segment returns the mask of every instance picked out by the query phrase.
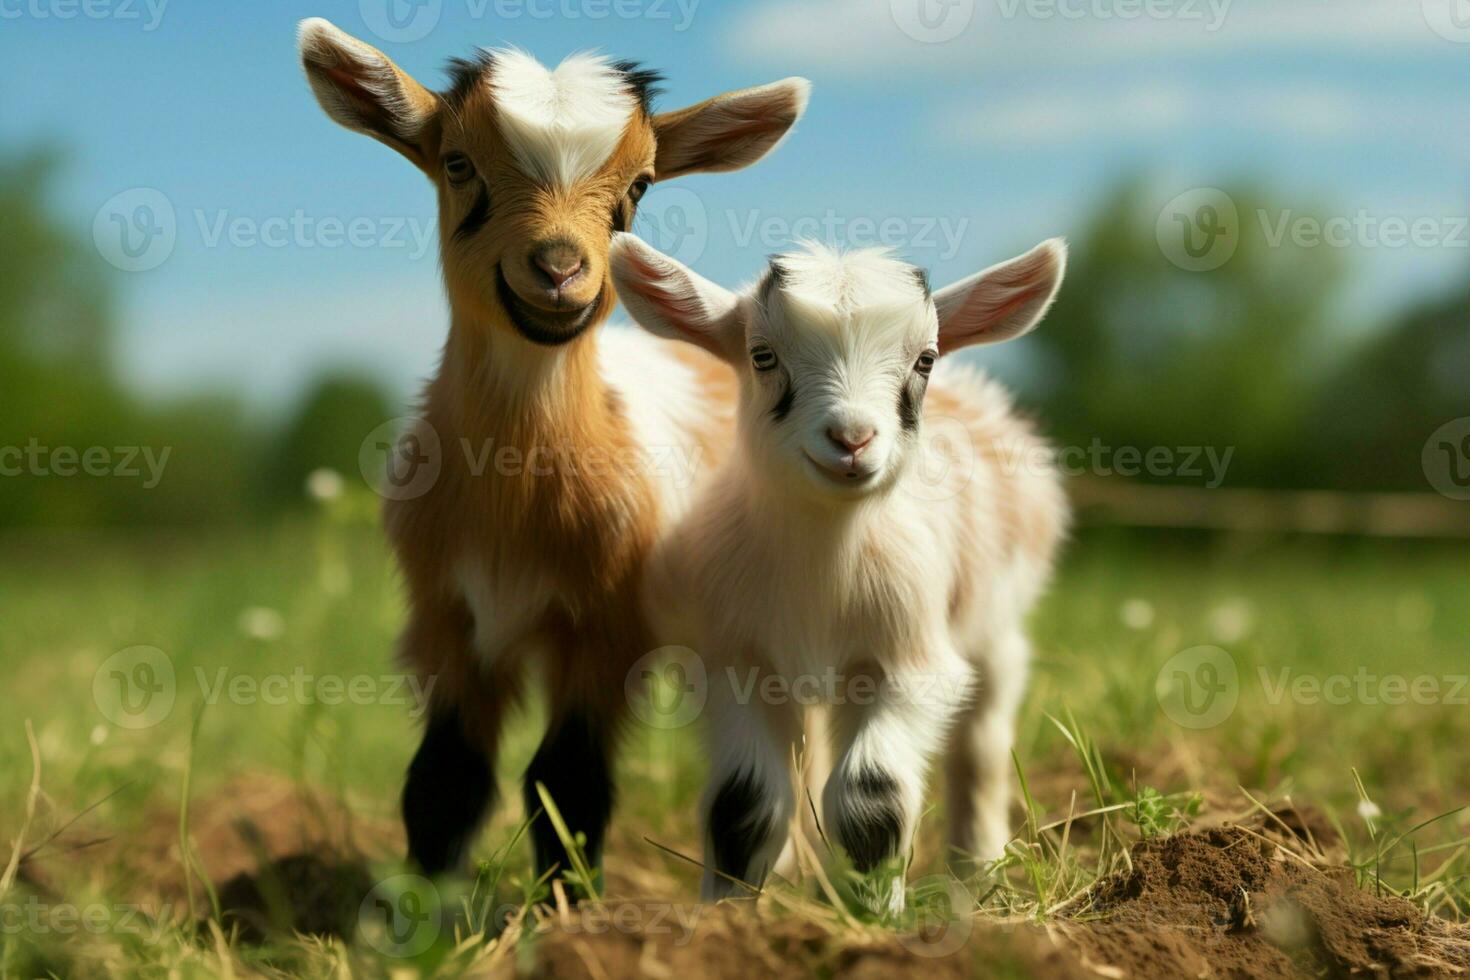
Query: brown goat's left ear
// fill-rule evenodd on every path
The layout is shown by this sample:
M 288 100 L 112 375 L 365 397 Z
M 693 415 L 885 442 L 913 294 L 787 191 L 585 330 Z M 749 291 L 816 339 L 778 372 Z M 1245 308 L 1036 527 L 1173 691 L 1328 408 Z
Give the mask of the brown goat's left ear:
M 302 20 L 298 30 L 298 44 L 303 65 L 315 95 L 326 113 L 344 127 L 373 137 L 399 151 L 426 172 L 431 168 L 421 137 L 439 105 L 435 96 L 404 72 L 379 50 L 341 31 L 324 18 Z
M 805 78 L 794 77 L 762 86 L 725 93 L 687 108 L 659 114 L 652 120 L 657 138 L 656 179 L 665 180 L 695 172 L 728 172 L 753 164 L 776 147 L 806 109 L 811 85 Z

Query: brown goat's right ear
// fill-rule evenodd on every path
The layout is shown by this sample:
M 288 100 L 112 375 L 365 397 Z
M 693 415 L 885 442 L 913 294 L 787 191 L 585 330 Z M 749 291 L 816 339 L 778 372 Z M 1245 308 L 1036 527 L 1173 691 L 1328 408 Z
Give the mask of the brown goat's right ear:
M 349 35 L 321 17 L 302 21 L 298 30 L 298 46 L 307 77 L 324 112 L 344 127 L 373 137 L 399 151 L 427 173 L 431 168 L 421 136 L 439 106 L 435 96 L 404 72 L 379 50 Z

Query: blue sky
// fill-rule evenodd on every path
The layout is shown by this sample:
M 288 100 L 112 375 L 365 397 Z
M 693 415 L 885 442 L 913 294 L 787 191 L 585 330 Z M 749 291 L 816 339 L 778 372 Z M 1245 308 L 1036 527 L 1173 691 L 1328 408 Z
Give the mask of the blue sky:
M 434 200 L 428 182 L 389 149 L 332 125 L 313 102 L 295 58 L 295 22 L 320 15 L 381 48 L 426 85 L 439 86 L 443 61 L 480 45 L 518 44 L 548 63 L 584 47 L 642 60 L 668 75 L 664 108 L 795 73 L 814 80 L 812 105 L 797 134 L 772 157 L 742 174 L 694 177 L 652 189 L 637 229 L 718 281 L 746 279 L 793 230 L 865 245 L 882 232 L 943 283 L 1050 237 L 1078 233 L 1107 187 L 1125 173 L 1146 172 L 1160 207 L 1185 190 L 1249 181 L 1268 188 L 1281 207 L 1369 221 L 1428 221 L 1425 243 L 1389 248 L 1352 236 L 1353 293 L 1344 305 L 1356 327 L 1409 298 L 1446 289 L 1470 272 L 1470 232 L 1456 228 L 1470 208 L 1470 0 L 565 0 L 251 0 L 0 0 L 0 139 L 9 149 L 46 139 L 70 151 L 60 202 L 80 234 L 104 241 L 97 258 L 117 280 L 124 318 L 123 369 L 139 383 L 164 393 L 224 382 L 266 410 L 281 404 L 324 365 L 348 362 L 379 374 L 406 393 L 433 367 L 446 322 L 433 245 Z M 144 256 L 138 272 L 105 244 L 117 221 L 158 224 L 166 210 L 174 219 L 173 245 Z M 1245 215 L 1241 234 L 1261 233 Z

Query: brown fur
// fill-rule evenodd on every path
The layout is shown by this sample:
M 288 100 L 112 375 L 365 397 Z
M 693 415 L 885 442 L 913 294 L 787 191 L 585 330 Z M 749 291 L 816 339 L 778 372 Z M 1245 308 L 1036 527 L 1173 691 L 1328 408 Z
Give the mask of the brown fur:
M 301 25 L 302 60 L 317 99 L 333 119 L 395 148 L 431 178 L 438 196 L 442 269 L 453 317 L 440 368 L 425 390 L 421 416 L 439 444 L 437 477 L 422 494 L 386 504 L 385 523 L 404 575 L 410 611 L 399 654 L 415 671 L 435 679 L 432 710 L 438 720 L 457 716 L 466 740 L 481 751 L 468 756 L 493 766 L 502 717 L 523 689 L 525 669 L 534 664 L 545 679 L 551 716 L 549 772 L 574 779 L 583 760 L 593 773 L 581 819 L 601 823 L 611 794 L 605 760 L 625 708 L 625 683 L 632 664 L 657 645 L 640 603 L 644 565 L 671 516 L 660 509 L 680 496 L 641 464 L 645 448 L 627 406 L 602 375 L 596 335 L 616 302 L 607 266 L 612 233 L 629 226 L 648 182 L 684 173 L 738 169 L 768 153 L 805 108 L 807 84 L 799 79 L 723 95 L 678 112 L 652 115 L 645 105 L 650 73 L 624 73 L 634 108 L 616 146 L 600 168 L 565 185 L 530 177 L 502 132 L 492 79 L 495 55 L 456 64 L 453 90 L 436 96 L 402 72 L 380 51 L 317 19 Z M 671 343 L 668 350 L 699 378 L 676 441 L 700 449 L 697 465 L 709 472 L 732 440 L 735 381 L 726 365 Z M 432 817 L 455 775 L 426 763 L 416 789 L 414 769 L 428 748 L 435 759 L 445 743 L 431 725 L 405 791 L 405 820 L 412 810 L 433 862 L 458 860 L 462 834 L 471 833 L 486 795 L 451 799 L 443 828 Z M 547 849 L 537 836 L 538 862 L 556 858 Z M 600 837 L 600 826 L 572 827 Z

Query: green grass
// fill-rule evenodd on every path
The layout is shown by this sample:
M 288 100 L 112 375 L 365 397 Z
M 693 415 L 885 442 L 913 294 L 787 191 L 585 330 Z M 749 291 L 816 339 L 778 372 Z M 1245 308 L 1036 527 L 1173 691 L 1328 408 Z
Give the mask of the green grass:
M 1451 547 L 1352 541 L 1147 538 L 1093 532 L 1076 541 L 1034 624 L 1037 656 L 1015 755 L 1022 793 L 1011 851 L 990 873 L 964 882 L 961 902 L 997 918 L 1045 918 L 1082 894 L 1099 873 L 1121 866 L 1129 841 L 1172 832 L 1194 819 L 1290 801 L 1323 808 L 1342 825 L 1363 886 L 1394 890 L 1449 918 L 1469 913 L 1463 804 L 1470 803 L 1470 689 L 1456 680 L 1470 671 L 1470 557 Z M 184 853 L 195 856 L 191 809 L 241 773 L 270 773 L 344 801 L 363 824 L 393 826 L 400 776 L 414 746 L 415 722 L 403 691 L 332 705 L 287 693 L 282 704 L 229 695 L 229 684 L 300 675 L 377 678 L 398 674 L 390 650 L 403 611 L 392 567 L 377 529 L 357 516 L 262 531 L 141 535 L 35 534 L 0 541 L 0 766 L 0 874 L 19 833 L 30 848 L 76 817 L 37 857 L 46 885 L 70 905 L 129 905 L 151 886 L 130 863 L 130 842 L 165 815 Z M 661 733 L 635 725 L 621 761 L 621 803 L 609 847 L 607 882 L 580 864 L 564 888 L 531 875 L 515 781 L 534 750 L 539 731 L 535 704 L 510 727 L 501 762 L 505 800 L 480 843 L 481 878 L 440 899 L 457 910 L 496 907 L 517 926 L 489 950 L 469 929 L 402 959 L 358 943 L 306 939 L 253 947 L 217 928 L 193 928 L 217 899 L 203 875 L 165 866 L 196 910 L 175 909 L 148 936 L 106 928 L 79 937 L 10 927 L 33 885 L 0 877 L 0 905 L 12 915 L 0 932 L 0 974 L 212 976 L 224 970 L 374 976 L 410 965 L 451 975 L 488 957 L 524 962 L 536 904 L 579 889 L 692 902 L 698 878 L 696 812 L 702 773 L 695 729 Z M 176 675 L 172 710 L 154 726 L 133 730 L 112 723 L 94 698 L 94 675 L 109 656 L 140 645 L 163 650 Z M 1178 654 L 1204 645 L 1224 650 L 1237 670 L 1235 710 L 1208 728 L 1177 724 L 1160 705 L 1159 671 Z M 837 931 L 906 927 L 864 912 L 863 887 L 837 865 L 814 892 L 771 895 L 779 913 L 821 920 Z M 914 909 L 956 900 L 954 890 L 935 886 L 942 818 L 937 806 L 926 819 L 911 871 Z M 1388 677 L 1438 679 L 1433 703 L 1369 703 L 1358 691 L 1396 696 Z M 1308 703 L 1297 683 L 1347 676 L 1348 703 Z M 29 799 L 33 765 L 28 719 L 41 765 L 39 795 Z M 385 851 L 372 873 L 385 879 L 401 871 Z

